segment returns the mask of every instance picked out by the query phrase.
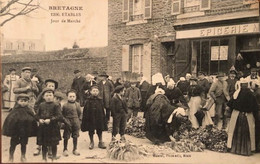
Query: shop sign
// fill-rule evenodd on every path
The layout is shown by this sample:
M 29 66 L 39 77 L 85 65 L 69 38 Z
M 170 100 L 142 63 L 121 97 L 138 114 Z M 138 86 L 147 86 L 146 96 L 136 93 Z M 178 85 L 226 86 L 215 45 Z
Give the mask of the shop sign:
M 228 46 L 211 46 L 211 61 L 226 60 L 228 60 Z
M 206 28 L 190 30 L 181 31 L 177 31 L 176 34 L 176 39 L 192 38 L 209 37 L 220 36 L 231 35 L 244 34 L 251 33 L 255 33 L 259 32 L 259 23 L 252 23 L 250 24 L 244 24 L 227 26 L 223 26 Z

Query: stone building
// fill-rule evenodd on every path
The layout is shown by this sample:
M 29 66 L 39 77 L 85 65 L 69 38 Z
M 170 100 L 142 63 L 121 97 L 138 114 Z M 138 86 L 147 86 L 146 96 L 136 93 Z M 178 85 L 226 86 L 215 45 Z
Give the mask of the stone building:
M 227 72 L 231 66 L 235 64 L 237 54 L 241 53 L 245 60 L 253 61 L 252 57 L 247 56 L 254 56 L 253 58 L 258 58 L 257 53 L 260 49 L 259 44 L 259 2 L 256 0 L 108 0 L 108 73 L 115 77 L 121 76 L 121 71 L 128 71 L 142 74 L 150 80 L 153 73 L 162 72 L 164 75 L 169 74 L 176 79 L 188 72 L 193 72 L 204 71 L 211 74 L 221 71 Z

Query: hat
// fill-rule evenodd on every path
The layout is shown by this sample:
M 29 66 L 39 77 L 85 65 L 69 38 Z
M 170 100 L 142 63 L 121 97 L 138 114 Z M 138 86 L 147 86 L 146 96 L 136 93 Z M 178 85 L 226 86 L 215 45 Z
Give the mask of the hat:
M 74 73 L 75 74 L 80 73 L 78 72 L 82 72 L 79 70 L 75 70 Z
M 197 81 L 198 80 L 193 74 L 190 79 L 191 80 Z
M 54 93 L 54 90 L 53 90 L 49 88 L 44 88 L 42 92 L 42 96 L 43 95 L 47 92 L 50 92 Z
M 59 88 L 58 87 L 58 82 L 52 79 L 47 79 L 46 81 L 45 79 L 45 84 L 48 84 L 46 83 L 51 82 L 55 84 L 55 89 Z
M 124 86 L 122 85 L 120 85 L 116 87 L 114 91 L 114 93 L 118 93 L 124 89 Z
M 257 69 L 255 68 L 251 68 L 251 72 L 257 72 Z
M 25 67 L 21 69 L 23 70 L 22 71 L 28 70 L 31 71 L 33 69 L 30 67 Z
M 61 98 L 59 99 L 64 99 L 64 94 L 61 92 L 57 91 L 54 93 L 54 97 Z
M 93 84 L 90 88 L 90 90 L 95 89 L 93 88 L 99 89 L 99 87 L 95 84 Z
M 237 75 L 237 71 L 235 70 L 230 70 L 229 72 L 230 74 L 234 74 Z
M 72 92 L 76 94 L 77 94 L 76 90 L 72 89 L 68 90 L 70 91 L 67 91 L 66 95 L 67 95 Z
M 152 85 L 156 85 L 158 83 L 162 83 L 160 84 L 165 85 L 165 81 L 161 73 L 157 73 L 153 75 L 152 78 Z
M 219 72 L 216 77 L 218 78 L 219 77 L 224 77 L 226 75 L 222 72 Z
M 17 99 L 17 100 L 21 99 L 25 99 L 29 100 L 29 95 L 28 94 L 20 93 L 22 94 L 18 94 Z
M 105 73 L 107 72 L 101 72 L 98 76 L 104 77 L 108 77 L 109 76 Z
M 185 78 L 184 77 L 180 77 L 180 81 L 185 81 Z
M 10 72 L 15 71 L 17 70 L 13 68 L 10 68 L 9 70 Z
M 206 73 L 202 71 L 200 71 L 199 70 L 198 75 L 202 75 L 206 76 Z

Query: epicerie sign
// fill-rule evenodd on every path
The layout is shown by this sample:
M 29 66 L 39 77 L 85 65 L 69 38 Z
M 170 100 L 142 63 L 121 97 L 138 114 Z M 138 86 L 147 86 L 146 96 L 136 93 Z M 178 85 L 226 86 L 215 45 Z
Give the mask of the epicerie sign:
M 253 23 L 249 24 L 242 24 L 238 25 L 224 26 L 207 28 L 190 30 L 181 31 L 177 31 L 176 34 L 176 39 L 193 38 L 207 37 L 218 36 L 231 35 L 238 34 L 257 33 L 259 32 L 259 23 Z

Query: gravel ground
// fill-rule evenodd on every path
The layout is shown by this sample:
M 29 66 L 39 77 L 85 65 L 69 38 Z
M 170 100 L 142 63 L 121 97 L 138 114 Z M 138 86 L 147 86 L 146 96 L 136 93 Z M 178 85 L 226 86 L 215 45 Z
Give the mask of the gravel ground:
M 186 163 L 221 164 L 231 163 L 240 164 L 259 164 L 260 158 L 260 153 L 253 155 L 249 157 L 243 156 L 227 153 L 219 153 L 207 150 L 203 152 L 183 153 L 176 153 L 176 156 L 172 157 L 145 157 L 135 161 L 130 162 L 133 163 Z M 73 139 L 69 140 L 69 145 L 68 147 L 70 155 L 67 157 L 62 156 L 63 142 L 60 142 L 60 145 L 58 145 L 58 155 L 61 158 L 54 162 L 65 163 L 63 162 L 76 163 L 118 163 L 121 161 L 112 160 L 107 157 L 106 150 L 104 150 L 97 148 L 98 139 L 95 135 L 95 148 L 92 150 L 88 150 L 89 142 L 88 134 L 81 132 L 79 138 L 78 149 L 81 154 L 80 156 L 74 156 L 72 153 L 72 140 Z M 33 152 L 35 151 L 36 147 L 36 137 L 31 137 L 27 146 L 27 154 L 26 152 L 27 161 L 31 163 L 41 162 L 41 156 L 33 156 Z M 8 154 L 10 138 L 2 136 L 2 163 L 8 162 Z M 138 145 L 143 145 L 148 146 L 153 144 L 149 140 L 145 139 L 140 139 L 130 136 L 126 135 L 126 139 L 129 140 Z M 108 145 L 111 138 L 111 134 L 107 132 L 103 132 L 103 139 L 106 145 Z M 18 145 L 16 149 L 14 162 L 20 162 L 20 146 Z M 2 110 L 2 123 L 8 112 Z M 49 159 L 48 162 L 52 162 Z

